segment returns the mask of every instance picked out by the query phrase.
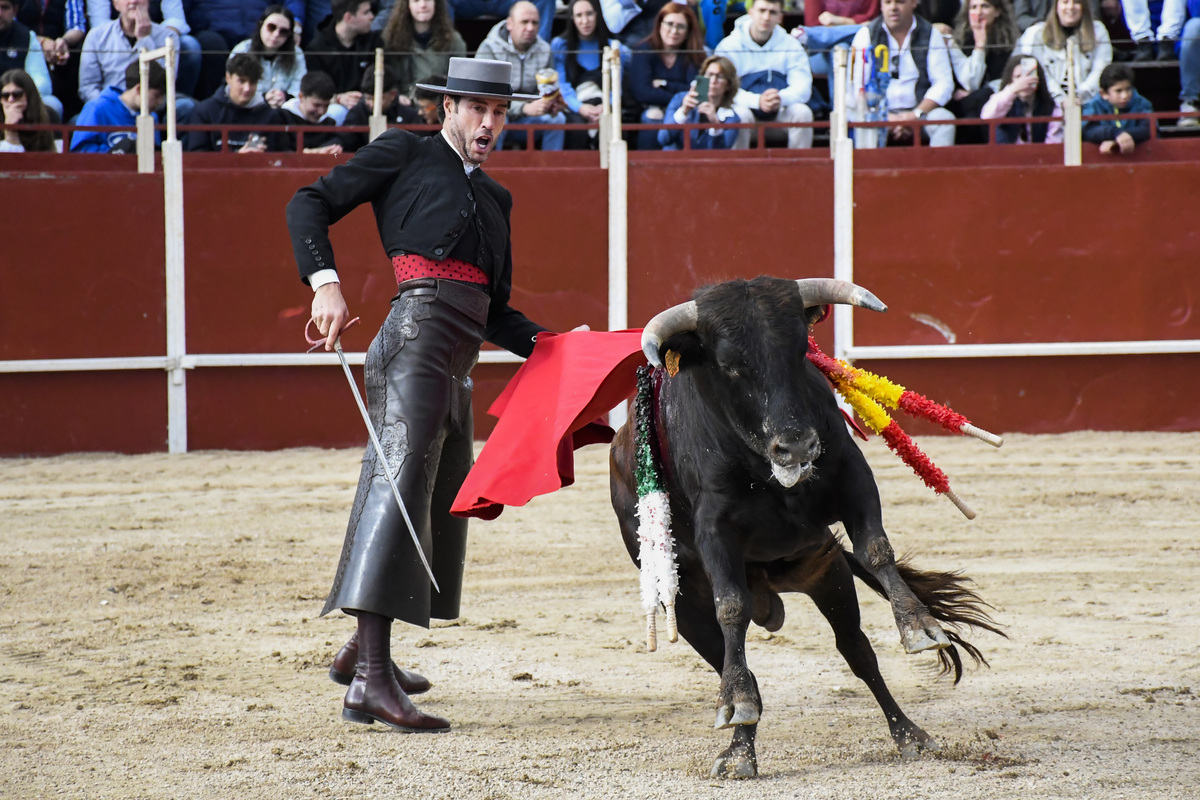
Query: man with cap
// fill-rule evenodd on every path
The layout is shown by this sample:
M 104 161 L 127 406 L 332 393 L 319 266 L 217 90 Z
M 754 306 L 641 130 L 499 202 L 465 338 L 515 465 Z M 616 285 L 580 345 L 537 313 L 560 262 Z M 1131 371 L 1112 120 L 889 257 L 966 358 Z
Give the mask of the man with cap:
M 380 722 L 411 733 L 448 731 L 449 721 L 420 711 L 408 697 L 430 688 L 427 679 L 397 667 L 390 655 L 390 633 L 393 619 L 428 628 L 430 619 L 458 617 L 466 542 L 466 520 L 452 517 L 448 510 L 473 461 L 470 373 L 484 339 L 527 358 L 542 328 L 509 305 L 512 275 L 510 236 L 511 194 L 481 170 L 504 127 L 509 101 L 537 99 L 511 93 L 509 63 L 452 57 L 445 86 L 419 85 L 443 93 L 444 122 L 438 136 L 422 136 L 392 128 L 358 151 L 352 159 L 296 193 L 287 208 L 287 221 L 300 276 L 315 292 L 311 313 L 329 351 L 351 317 L 341 291 L 328 228 L 361 204 L 370 202 L 399 286 L 389 314 L 366 354 L 365 383 L 370 417 L 387 459 L 384 464 L 368 445 L 339 563 L 322 615 L 339 608 L 357 618 L 357 631 L 335 657 L 329 676 L 348 686 L 341 715 L 353 722 Z M 440 589 L 434 592 L 383 470 L 393 476 Z

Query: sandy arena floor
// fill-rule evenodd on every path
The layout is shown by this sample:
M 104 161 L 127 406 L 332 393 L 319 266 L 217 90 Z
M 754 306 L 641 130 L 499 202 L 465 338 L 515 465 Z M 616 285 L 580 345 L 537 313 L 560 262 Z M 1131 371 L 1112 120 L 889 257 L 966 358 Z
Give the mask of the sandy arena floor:
M 330 657 L 353 627 L 343 615 L 317 618 L 337 558 L 361 453 L 347 450 L 0 460 L 0 797 L 483 798 L 1194 798 L 1200 791 L 1200 434 L 1087 434 L 1010 437 L 999 452 L 975 440 L 939 438 L 921 441 L 980 517 L 967 523 L 948 501 L 934 496 L 875 440 L 865 447 L 880 482 L 892 543 L 928 568 L 961 569 L 974 578 L 1011 638 L 977 635 L 992 669 L 970 670 L 958 688 L 935 676 L 931 655 L 905 656 L 886 605 L 860 585 L 865 624 L 890 687 L 909 715 L 944 744 L 941 754 L 901 762 L 874 701 L 836 653 L 828 627 L 803 596 L 786 596 L 788 623 L 774 636 L 752 625 L 748 650 L 766 705 L 759 731 L 759 778 L 751 783 L 710 780 L 708 768 L 730 734 L 711 729 L 718 679 L 683 642 L 646 653 L 636 571 L 622 547 L 608 499 L 606 449 L 595 446 L 580 456 L 578 485 L 473 527 L 462 619 L 427 631 L 398 626 L 395 650 L 435 683 L 420 705 L 456 722 L 448 736 L 410 736 L 340 720 L 341 689 L 325 676 Z

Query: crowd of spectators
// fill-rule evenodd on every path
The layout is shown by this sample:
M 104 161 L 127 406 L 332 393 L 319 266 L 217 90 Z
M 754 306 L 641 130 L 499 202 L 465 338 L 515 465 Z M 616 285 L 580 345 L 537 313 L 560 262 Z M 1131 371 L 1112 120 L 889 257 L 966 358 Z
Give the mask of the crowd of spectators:
M 906 145 L 918 134 L 934 147 L 988 141 L 989 126 L 940 124 L 959 119 L 1006 120 L 990 127 L 997 143 L 1060 142 L 1061 124 L 1041 119 L 1060 116 L 1068 100 L 1068 42 L 1074 42 L 1075 99 L 1090 113 L 1110 116 L 1151 111 L 1128 68 L 1113 70 L 1115 52 L 1096 0 L 788 0 L 789 12 L 803 6 L 803 25 L 784 27 L 784 0 L 386 0 L 0 0 L 0 84 L 4 127 L 0 151 L 61 149 L 50 132 L 11 131 L 8 125 L 57 123 L 134 128 L 144 93 L 159 120 L 169 74 L 161 60 L 152 64 L 142 92 L 138 53 L 175 43 L 176 122 L 184 125 L 240 126 L 244 129 L 185 130 L 186 150 L 350 152 L 367 143 L 367 134 L 345 128 L 366 126 L 375 109 L 376 49 L 385 50 L 381 114 L 394 124 L 436 125 L 439 98 L 421 86 L 447 73 L 450 57 L 470 55 L 458 21 L 497 16 L 474 55 L 511 62 L 514 91 L 540 99 L 512 103 L 501 145 L 524 146 L 529 135 L 542 150 L 593 148 L 602 107 L 601 52 L 611 44 L 621 43 L 624 121 L 648 126 L 628 137 L 637 149 L 737 149 L 751 147 L 754 126 L 774 122 L 763 135 L 795 149 L 813 146 L 813 121 L 831 108 L 832 47 L 852 47 L 847 100 L 851 119 L 885 121 L 878 145 Z M 1147 0 L 1123 0 L 1121 10 L 1133 44 L 1126 52 L 1131 61 L 1179 60 L 1182 112 L 1200 113 L 1200 0 L 1165 0 L 1155 35 Z M 71 136 L 67 149 L 80 152 L 130 152 L 136 134 L 80 131 Z M 1130 152 L 1150 126 L 1109 124 L 1088 129 L 1104 152 Z M 278 132 L 279 125 L 312 127 L 301 136 Z M 1199 126 L 1200 117 L 1183 117 L 1179 126 Z

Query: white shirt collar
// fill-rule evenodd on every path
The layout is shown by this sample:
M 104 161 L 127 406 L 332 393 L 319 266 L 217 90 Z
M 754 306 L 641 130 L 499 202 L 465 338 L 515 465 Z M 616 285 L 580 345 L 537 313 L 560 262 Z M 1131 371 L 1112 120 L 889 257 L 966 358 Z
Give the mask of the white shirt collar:
M 460 150 L 453 143 L 446 134 L 445 127 L 439 133 L 459 157 L 462 162 L 465 174 L 469 176 L 479 165 L 467 161 Z

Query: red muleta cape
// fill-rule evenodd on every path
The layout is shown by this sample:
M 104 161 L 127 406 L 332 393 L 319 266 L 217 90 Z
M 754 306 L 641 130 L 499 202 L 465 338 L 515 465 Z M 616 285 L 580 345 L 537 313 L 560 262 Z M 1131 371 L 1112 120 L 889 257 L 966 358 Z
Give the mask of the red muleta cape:
M 453 503 L 450 513 L 461 517 L 496 518 L 506 505 L 519 506 L 538 496 L 574 483 L 573 450 L 589 444 L 610 442 L 615 434 L 601 417 L 636 391 L 636 368 L 647 363 L 640 344 L 642 330 L 610 331 L 579 331 L 560 334 L 540 333 L 533 352 L 488 411 L 499 420 Z

